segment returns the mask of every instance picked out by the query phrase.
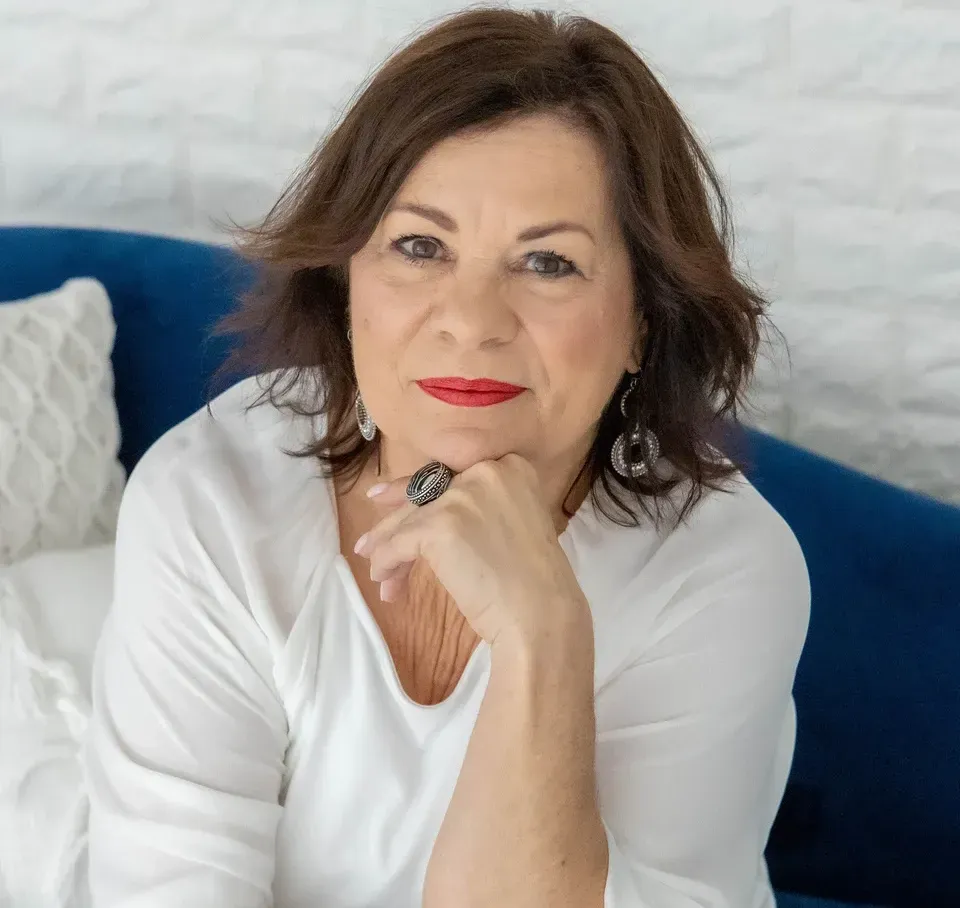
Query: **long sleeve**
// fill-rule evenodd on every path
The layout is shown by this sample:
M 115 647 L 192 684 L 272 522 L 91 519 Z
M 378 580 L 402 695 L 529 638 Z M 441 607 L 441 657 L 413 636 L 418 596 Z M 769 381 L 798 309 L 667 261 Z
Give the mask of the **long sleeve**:
M 809 618 L 809 583 L 802 555 L 793 535 L 778 518 L 714 529 L 713 539 L 693 545 L 699 561 L 663 606 L 650 638 L 632 660 L 598 694 L 597 772 L 601 808 L 610 854 L 605 908 L 759 908 L 771 904 L 763 852 L 792 761 L 796 719 L 791 689 Z M 688 547 L 681 533 L 672 548 Z M 672 553 L 661 553 L 667 573 Z
M 125 493 L 119 521 L 113 606 L 96 654 L 93 684 L 93 717 L 85 752 L 85 767 L 90 798 L 89 875 L 93 908 L 210 908 L 221 905 L 239 908 L 270 905 L 287 729 L 284 711 L 273 685 L 269 648 L 251 612 L 221 574 L 183 508 L 158 454 L 148 454 L 150 482 L 135 470 Z

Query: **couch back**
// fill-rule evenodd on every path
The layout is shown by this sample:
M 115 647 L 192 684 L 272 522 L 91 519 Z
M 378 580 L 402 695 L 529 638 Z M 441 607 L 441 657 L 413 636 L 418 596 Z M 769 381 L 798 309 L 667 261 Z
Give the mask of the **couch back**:
M 738 444 L 750 479 L 789 523 L 803 547 L 811 577 L 813 604 L 810 631 L 797 676 L 798 741 L 790 783 L 767 850 L 771 874 L 776 888 L 900 908 L 957 908 L 960 896 L 960 664 L 960 510 L 902 490 L 757 432 L 745 431 Z M 129 470 L 158 435 L 205 403 L 208 381 L 227 351 L 227 342 L 208 338 L 208 328 L 230 308 L 252 275 L 227 249 L 165 238 L 96 230 L 0 227 L 0 300 L 10 300 L 53 289 L 72 276 L 93 276 L 106 285 L 118 325 L 113 361 L 117 403 L 123 435 L 121 458 Z
M 73 276 L 95 277 L 108 289 L 117 329 L 112 361 L 115 378 L 115 397 L 122 433 L 121 460 L 129 472 L 151 443 L 167 429 L 205 402 L 206 386 L 228 351 L 228 340 L 208 337 L 209 328 L 229 309 L 252 275 L 234 253 L 222 247 L 161 237 L 110 231 L 66 228 L 0 227 L 0 301 L 9 301 L 54 289 Z

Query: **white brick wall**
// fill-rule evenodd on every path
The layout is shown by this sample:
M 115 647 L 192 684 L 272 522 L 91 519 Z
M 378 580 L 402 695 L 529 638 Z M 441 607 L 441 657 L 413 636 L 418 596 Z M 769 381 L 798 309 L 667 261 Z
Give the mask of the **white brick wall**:
M 782 435 L 897 482 L 960 501 L 960 0 L 604 0 L 555 6 L 576 9 L 614 25 L 654 64 L 709 144 L 734 196 L 744 263 L 775 300 L 774 316 L 791 345 L 792 369 L 773 351 L 756 386 L 762 425 Z M 419 22 L 462 5 L 445 0 L 0 0 L 0 221 L 107 225 L 219 240 L 213 219 L 249 221 L 261 215 L 364 75 Z

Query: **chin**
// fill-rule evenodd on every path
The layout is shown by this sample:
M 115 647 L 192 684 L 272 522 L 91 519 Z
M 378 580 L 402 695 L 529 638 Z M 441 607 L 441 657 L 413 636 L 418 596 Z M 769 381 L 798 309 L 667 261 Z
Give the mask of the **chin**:
M 509 453 L 523 453 L 502 436 L 495 437 L 490 431 L 461 428 L 432 433 L 430 438 L 424 440 L 423 449 L 430 459 L 438 460 L 450 467 L 454 472 L 459 473 L 481 461 L 498 459 Z

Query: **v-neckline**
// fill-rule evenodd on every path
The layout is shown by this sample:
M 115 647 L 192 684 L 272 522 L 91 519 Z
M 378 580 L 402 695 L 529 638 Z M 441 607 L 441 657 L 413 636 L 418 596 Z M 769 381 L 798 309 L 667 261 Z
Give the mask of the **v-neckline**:
M 383 631 L 365 598 L 348 560 L 342 550 L 339 505 L 333 478 L 324 478 L 332 512 L 333 541 L 336 547 L 335 562 L 350 604 L 370 638 L 392 694 L 407 711 L 434 718 L 459 708 L 475 688 L 478 675 L 489 668 L 489 644 L 481 638 L 468 658 L 460 677 L 449 695 L 436 704 L 424 704 L 412 698 L 403 686 L 397 667 Z M 585 519 L 587 511 L 593 507 L 592 496 L 588 493 L 577 510 L 569 519 L 565 528 L 558 536 L 558 542 L 570 558 L 576 523 Z
M 371 639 L 393 695 L 408 710 L 435 715 L 456 710 L 469 695 L 474 686 L 474 678 L 480 667 L 485 668 L 489 660 L 489 644 L 481 638 L 468 658 L 463 670 L 450 694 L 435 704 L 422 703 L 412 698 L 404 687 L 388 643 L 378 622 L 364 597 L 351 567 L 345 555 L 338 550 L 336 557 L 336 563 L 349 601 L 365 630 Z

